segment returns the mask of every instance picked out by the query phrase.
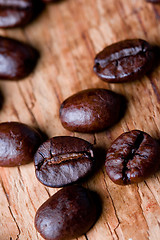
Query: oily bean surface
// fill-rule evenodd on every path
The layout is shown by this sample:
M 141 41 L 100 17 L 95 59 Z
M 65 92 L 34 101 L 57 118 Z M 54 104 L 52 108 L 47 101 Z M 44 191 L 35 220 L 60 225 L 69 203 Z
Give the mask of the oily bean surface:
M 0 166 L 7 167 L 12 167 L 21 165 L 26 164 L 32 161 L 33 161 L 34 155 L 40 144 L 42 140 L 40 134 L 34 129 L 30 127 L 25 124 L 17 122 L 5 122 L 0 124 Z
M 154 64 L 155 55 L 154 49 L 150 44 L 143 40 L 139 39 L 129 39 L 131 40 L 126 40 L 118 42 L 106 47 L 101 52 L 96 55 L 95 60 L 94 71 L 102 80 L 113 83 L 127 82 L 128 81 L 135 80 L 141 77 L 146 73 L 151 70 Z
M 113 143 L 109 149 L 107 153 L 105 165 L 107 173 L 113 182 L 123 185 L 124 184 L 138 183 L 148 177 L 155 172 L 159 168 L 160 162 L 159 150 L 159 146 L 156 140 L 146 133 L 138 130 L 132 130 L 134 131 L 124 133 L 117 138 Z
M 30 46 L 26 44 L 19 42 L 19 41 L 4 37 L 1 36 L 0 39 L 0 79 L 7 80 L 18 80 L 27 76 L 33 69 L 36 63 L 38 56 L 38 54 L 36 50 Z
M 67 240 L 77 238 L 82 235 L 86 233 L 92 226 L 95 222 L 97 217 L 97 209 L 94 197 L 92 196 L 92 192 L 80 186 L 69 186 L 64 188 L 59 191 L 54 195 L 47 200 L 38 210 L 35 217 L 35 227 L 45 240 Z
M 38 180 L 45 185 L 52 187 L 61 187 L 74 182 L 81 180 L 87 176 L 92 172 L 94 165 L 94 159 L 93 146 L 88 142 L 82 139 L 74 137 L 64 136 L 54 137 L 48 140 L 41 145 L 38 149 L 36 153 L 34 158 L 36 173 Z
M 33 0 L 0 0 L 0 28 L 19 27 L 23 26 L 28 23 L 31 19 L 33 15 Z
M 105 89 L 101 89 L 95 88 L 97 89 L 88 89 L 77 93 L 73 95 L 64 101 L 61 106 L 60 111 L 60 117 L 63 127 L 71 131 L 88 133 L 93 132 L 97 132 L 102 131 L 109 127 L 113 125 L 118 121 L 120 117 L 120 113 L 122 109 L 123 101 L 121 96 L 111 91 Z

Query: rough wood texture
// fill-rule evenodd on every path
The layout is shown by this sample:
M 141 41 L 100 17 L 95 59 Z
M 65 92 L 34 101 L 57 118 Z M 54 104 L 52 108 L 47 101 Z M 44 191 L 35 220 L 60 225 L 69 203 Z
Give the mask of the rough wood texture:
M 65 0 L 55 4 L 50 4 L 35 21 L 24 29 L 0 30 L 1 35 L 16 38 L 32 44 L 40 51 L 41 57 L 35 70 L 28 78 L 18 82 L 0 81 L 0 90 L 4 99 L 0 114 L 0 122 L 13 120 L 23 122 L 41 129 L 50 137 L 58 135 L 73 135 L 81 137 L 93 143 L 102 148 L 108 148 L 113 140 L 125 131 L 136 129 L 144 130 L 153 137 L 160 139 L 160 66 L 151 74 L 135 82 L 122 84 L 108 84 L 100 80 L 93 72 L 93 60 L 96 53 L 106 46 L 114 42 L 128 38 L 143 38 L 151 43 L 160 45 L 160 5 L 154 5 L 141 0 Z M 140 184 L 123 187 L 116 185 L 109 180 L 103 167 L 84 185 L 100 194 L 103 205 L 101 216 L 96 225 L 85 235 L 78 240 L 148 240 L 160 240 L 160 172 Z M 0 240 L 38 240 L 42 239 L 34 227 L 34 217 L 36 210 L 51 194 L 55 193 L 58 189 L 49 189 L 40 184 L 35 177 L 33 163 L 25 166 L 10 168 L 0 168 Z M 128 106 L 125 116 L 118 124 L 104 132 L 95 135 L 83 134 L 75 134 L 65 130 L 61 125 L 58 115 L 60 103 L 67 97 L 80 90 L 95 87 L 103 87 L 125 95 L 128 100 Z

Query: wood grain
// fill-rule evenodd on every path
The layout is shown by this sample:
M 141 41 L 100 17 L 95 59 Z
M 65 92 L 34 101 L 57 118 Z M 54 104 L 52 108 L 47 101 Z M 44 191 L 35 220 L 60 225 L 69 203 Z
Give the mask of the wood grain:
M 12 37 L 31 44 L 39 50 L 41 55 L 38 63 L 33 73 L 25 79 L 17 82 L 6 81 L 0 80 L 0 92 L 4 99 L 0 113 L 0 121 L 20 121 L 40 129 L 50 137 L 60 135 L 66 135 L 82 137 L 100 148 L 107 149 L 113 140 L 123 132 L 134 129 L 139 129 L 147 132 L 153 137 L 160 139 L 160 67 L 156 68 L 153 73 L 131 83 L 117 84 L 108 84 L 100 80 L 93 72 L 93 61 L 95 54 L 111 43 L 128 38 L 140 38 L 145 39 L 151 43 L 160 46 L 160 5 L 154 5 L 141 0 L 69 0 L 65 0 L 55 4 L 49 4 L 33 23 L 22 29 L 0 30 L 0 35 Z M 160 240 L 160 172 L 141 183 L 123 187 L 114 184 L 109 180 L 103 165 L 93 177 L 83 184 L 98 193 L 102 200 L 102 214 L 93 228 L 85 235 L 78 239 L 81 240 Z M 33 163 L 24 166 L 12 168 L 0 168 L 0 240 L 42 240 L 41 236 L 37 233 L 34 227 L 34 218 L 37 208 L 51 195 L 58 190 L 45 187 L 36 180 Z M 72 133 L 64 129 L 61 125 L 58 114 L 61 102 L 67 97 L 80 90 L 95 87 L 106 88 L 125 95 L 128 100 L 128 106 L 124 117 L 118 124 L 102 133 L 93 135 L 89 134 Z M 101 154 L 98 160 L 103 161 Z

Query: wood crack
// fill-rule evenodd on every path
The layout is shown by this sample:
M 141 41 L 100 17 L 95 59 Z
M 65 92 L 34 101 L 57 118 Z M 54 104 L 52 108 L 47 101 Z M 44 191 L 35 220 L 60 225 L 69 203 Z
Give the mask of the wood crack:
M 16 218 L 15 218 L 11 208 L 10 205 L 8 207 L 13 220 L 14 220 L 15 223 L 17 227 L 18 231 L 18 233 L 16 239 L 17 240 L 19 239 L 21 232 L 20 228 L 16 220 Z
M 51 197 L 51 195 L 47 187 L 44 187 L 44 188 L 46 191 L 49 197 Z
M 111 235 L 112 235 L 113 239 L 115 240 L 114 235 L 113 237 L 113 232 L 114 232 L 117 238 L 116 240 L 119 240 L 119 237 L 116 231 L 116 230 L 119 226 L 120 224 L 118 222 L 117 226 L 112 230 L 114 231 L 112 231 L 110 226 L 108 222 L 106 222 L 106 223 Z
M 117 230 L 120 225 L 120 224 L 119 222 L 115 228 L 114 227 L 114 232 L 118 240 L 119 240 L 119 237 L 116 230 Z

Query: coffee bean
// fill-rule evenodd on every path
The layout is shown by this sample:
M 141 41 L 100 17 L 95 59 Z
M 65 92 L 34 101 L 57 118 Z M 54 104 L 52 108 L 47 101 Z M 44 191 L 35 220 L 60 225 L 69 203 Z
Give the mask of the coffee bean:
M 28 23 L 31 19 L 33 15 L 33 0 L 0 0 L 0 28 L 16 27 L 20 27 L 23 26 Z
M 106 158 L 105 167 L 106 165 L 106 170 L 108 174 L 112 181 L 118 184 L 126 184 L 137 183 L 143 180 L 148 177 L 156 171 L 160 165 L 159 146 L 156 140 L 155 140 L 150 136 L 146 133 L 138 130 L 134 130 L 130 132 L 127 132 L 119 136 L 113 143 L 109 149 Z
M 102 131 L 107 128 L 115 124 L 119 120 L 120 116 L 120 112 L 122 109 L 123 101 L 124 99 L 119 95 L 111 91 L 104 89 L 89 89 L 77 93 L 73 95 L 64 101 L 61 106 L 60 111 L 60 117 L 63 127 L 71 131 L 90 133 L 91 132 L 97 132 Z
M 143 40 L 139 39 L 132 39 L 130 40 L 126 40 L 118 42 L 109 46 L 105 48 L 99 53 L 96 55 L 95 60 L 94 70 L 95 72 L 102 80 L 113 83 L 117 83 L 129 81 L 137 79 L 141 77 L 146 73 L 151 70 L 154 64 L 154 57 L 155 59 L 154 49 L 150 44 Z
M 12 167 L 21 165 L 26 164 L 32 161 L 33 161 L 34 155 L 42 140 L 40 134 L 34 129 L 30 127 L 25 124 L 17 122 L 5 122 L 0 124 L 0 166 L 7 167 Z
M 49 240 L 67 240 L 79 237 L 84 234 L 92 227 L 96 220 L 97 216 L 97 208 L 95 200 L 92 192 L 80 186 L 69 186 L 64 188 L 59 191 L 54 195 L 47 200 L 38 210 L 35 217 L 35 226 L 38 231 L 44 239 Z
M 93 146 L 88 142 L 82 139 L 74 137 L 64 136 L 54 137 L 48 140 L 41 145 L 38 149 L 35 155 L 35 163 L 36 175 L 39 181 L 45 185 L 52 187 L 61 187 L 71 183 L 75 182 L 84 178 L 89 175 L 92 171 L 94 166 L 94 159 Z
M 11 39 L 4 37 L 0 37 L 0 79 L 11 80 L 18 80 L 27 76 L 33 69 L 36 63 L 38 56 L 38 54 L 36 50 L 30 46 L 26 44 L 20 42 L 16 40 Z

